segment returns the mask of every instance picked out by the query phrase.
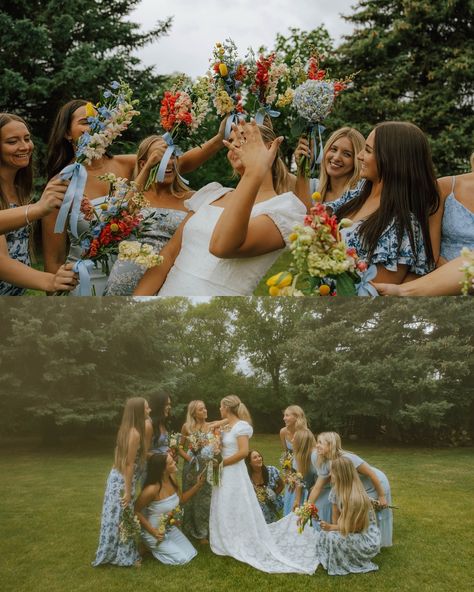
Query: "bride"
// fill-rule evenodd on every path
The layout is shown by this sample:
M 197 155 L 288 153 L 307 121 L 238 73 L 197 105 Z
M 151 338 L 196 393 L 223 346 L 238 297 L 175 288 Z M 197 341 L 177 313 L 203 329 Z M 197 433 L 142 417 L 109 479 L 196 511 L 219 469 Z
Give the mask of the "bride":
M 236 395 L 230 395 L 222 399 L 220 409 L 222 418 L 228 420 L 222 434 L 222 453 L 224 466 L 221 485 L 213 488 L 210 515 L 210 543 L 212 551 L 219 555 L 230 556 L 267 573 L 292 573 L 313 574 L 318 564 L 315 552 L 315 534 L 313 528 L 307 528 L 302 534 L 298 534 L 295 515 L 291 514 L 276 523 L 267 525 L 249 477 L 244 460 L 249 451 L 249 439 L 253 433 L 250 416 L 246 407 Z

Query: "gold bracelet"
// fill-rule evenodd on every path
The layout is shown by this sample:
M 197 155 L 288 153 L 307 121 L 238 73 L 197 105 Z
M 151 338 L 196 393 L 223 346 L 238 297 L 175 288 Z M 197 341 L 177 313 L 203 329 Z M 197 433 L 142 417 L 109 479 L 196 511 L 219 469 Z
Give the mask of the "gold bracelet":
M 27 225 L 31 225 L 33 223 L 29 220 L 28 215 L 28 211 L 31 204 L 27 204 L 29 205 L 26 205 L 25 215 L 26 223 Z

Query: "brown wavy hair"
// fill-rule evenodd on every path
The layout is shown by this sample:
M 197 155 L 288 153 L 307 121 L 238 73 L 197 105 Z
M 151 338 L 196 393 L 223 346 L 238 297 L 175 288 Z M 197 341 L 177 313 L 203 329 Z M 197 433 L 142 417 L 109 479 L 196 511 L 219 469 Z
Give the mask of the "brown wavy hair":
M 29 164 L 25 167 L 18 170 L 15 176 L 15 187 L 18 199 L 21 205 L 25 205 L 30 201 L 33 185 L 33 165 L 32 158 L 30 158 Z M 0 134 L 3 127 L 12 121 L 16 121 L 24 124 L 30 133 L 30 128 L 24 119 L 14 114 L 4 112 L 0 114 Z M 0 209 L 5 209 L 9 207 L 9 203 L 0 183 Z M 0 167 L 2 163 L 0 157 Z

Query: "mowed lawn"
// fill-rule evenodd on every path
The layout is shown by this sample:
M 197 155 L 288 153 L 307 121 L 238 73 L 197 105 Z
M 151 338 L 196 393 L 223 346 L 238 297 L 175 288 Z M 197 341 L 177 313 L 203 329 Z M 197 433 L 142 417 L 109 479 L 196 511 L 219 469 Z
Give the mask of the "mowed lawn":
M 90 567 L 96 549 L 105 481 L 111 464 L 113 444 L 107 451 L 102 445 L 44 451 L 38 448 L 7 447 L 0 457 L 1 478 L 0 499 L 0 544 L 1 590 L 7 592 L 110 592 L 132 592 L 159 590 L 170 592 L 194 591 L 199 592 L 262 590 L 304 592 L 309 590 L 371 592 L 467 591 L 474 588 L 474 521 L 473 517 L 474 453 L 473 448 L 432 450 L 428 449 L 378 447 L 353 444 L 350 449 L 387 473 L 391 481 L 394 500 L 399 509 L 395 510 L 394 547 L 383 550 L 375 560 L 381 569 L 375 573 L 332 578 L 320 567 L 314 576 L 288 575 L 267 575 L 232 559 L 216 556 L 207 548 L 200 547 L 198 556 L 188 565 L 179 567 L 164 566 L 148 556 L 140 568 Z M 277 436 L 254 436 L 250 445 L 262 451 L 267 464 L 277 464 L 280 452 Z

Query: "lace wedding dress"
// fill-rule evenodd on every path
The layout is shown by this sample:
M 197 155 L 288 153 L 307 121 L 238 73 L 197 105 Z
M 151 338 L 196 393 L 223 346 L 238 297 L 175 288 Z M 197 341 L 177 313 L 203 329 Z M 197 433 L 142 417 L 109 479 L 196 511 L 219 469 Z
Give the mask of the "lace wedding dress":
M 224 467 L 221 486 L 213 488 L 210 515 L 210 543 L 212 551 L 219 555 L 231 556 L 260 570 L 269 573 L 289 573 L 312 574 L 316 569 L 318 562 L 316 555 L 316 534 L 313 528 L 307 527 L 302 534 L 298 533 L 295 514 L 290 514 L 278 522 L 271 524 L 266 523 L 248 474 L 244 459 L 234 464 Z M 252 437 L 253 429 L 246 421 L 239 421 L 228 431 L 224 431 L 222 439 L 222 453 L 224 458 L 230 457 L 238 451 L 238 436 Z

